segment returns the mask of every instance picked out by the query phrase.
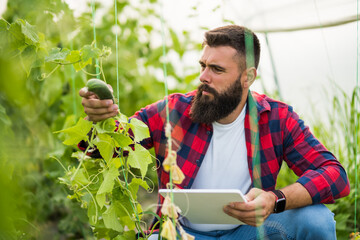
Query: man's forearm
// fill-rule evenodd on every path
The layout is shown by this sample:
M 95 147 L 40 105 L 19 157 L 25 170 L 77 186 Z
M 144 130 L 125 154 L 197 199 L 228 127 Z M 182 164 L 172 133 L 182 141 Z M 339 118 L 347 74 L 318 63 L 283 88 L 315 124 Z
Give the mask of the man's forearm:
M 286 198 L 286 204 L 285 208 L 286 210 L 296 208 L 307 206 L 312 204 L 312 199 L 309 193 L 304 186 L 299 183 L 295 183 L 280 189 L 284 194 Z

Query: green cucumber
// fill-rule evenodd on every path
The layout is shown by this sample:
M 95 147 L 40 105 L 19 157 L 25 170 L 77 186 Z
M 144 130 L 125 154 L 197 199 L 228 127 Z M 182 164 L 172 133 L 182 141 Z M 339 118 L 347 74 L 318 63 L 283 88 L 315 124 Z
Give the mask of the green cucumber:
M 109 88 L 105 82 L 101 80 L 93 78 L 93 79 L 88 80 L 86 86 L 88 89 L 88 91 L 90 91 L 96 94 L 101 100 L 106 99 L 110 99 L 115 103 L 113 95 Z

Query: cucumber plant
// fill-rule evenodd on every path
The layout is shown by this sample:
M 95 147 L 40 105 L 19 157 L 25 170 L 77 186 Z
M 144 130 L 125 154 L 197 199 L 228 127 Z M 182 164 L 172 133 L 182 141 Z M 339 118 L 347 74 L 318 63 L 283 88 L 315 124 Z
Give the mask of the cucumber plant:
M 60 178 L 60 182 L 68 187 L 73 192 L 68 198 L 77 200 L 83 208 L 87 209 L 90 224 L 96 237 L 100 239 L 135 239 L 136 233 L 141 233 L 146 239 L 143 229 L 147 229 L 146 223 L 142 221 L 143 211 L 141 206 L 137 199 L 137 195 L 140 187 L 146 190 L 151 190 L 145 179 L 149 165 L 152 161 L 150 152 L 139 143 L 150 136 L 147 126 L 142 122 L 136 119 L 129 120 L 125 115 L 119 113 L 116 117 L 99 122 L 95 124 L 81 118 L 75 126 L 56 132 L 65 134 L 64 145 L 75 145 L 82 141 L 88 146 L 84 151 L 79 150 L 71 155 L 78 160 L 78 165 L 71 167 L 63 167 L 66 173 L 64 177 Z M 52 60 L 59 64 L 73 64 L 77 71 L 82 70 L 87 64 L 91 64 L 93 58 L 100 58 L 100 73 L 105 77 L 102 67 L 101 59 L 108 56 L 111 51 L 105 47 L 101 51 L 91 45 L 78 51 L 54 50 Z M 85 86 L 101 99 L 110 99 L 115 102 L 113 95 L 106 83 L 98 79 L 90 79 Z M 136 174 L 132 169 L 139 169 L 140 175 Z M 94 158 L 94 152 L 98 152 Z
M 138 142 L 150 136 L 146 125 L 137 119 L 129 119 L 121 113 L 117 117 L 94 124 L 81 118 L 74 126 L 58 131 L 64 138 L 64 145 L 74 146 L 81 141 L 85 141 L 89 144 L 85 151 L 76 151 L 72 155 L 79 162 L 74 166 L 64 166 L 61 160 L 57 159 L 64 169 L 65 175 L 59 180 L 72 191 L 68 198 L 77 200 L 83 208 L 87 209 L 87 213 L 91 227 L 97 238 L 114 239 L 135 239 L 135 230 L 142 233 L 142 209 L 137 199 L 137 194 L 140 187 L 146 189 L 150 188 L 145 179 L 149 164 L 153 162 L 150 153 Z M 10 23 L 0 18 L 0 39 L 3 44 L 0 48 L 0 53 L 11 58 L 19 57 L 21 66 L 30 78 L 35 79 L 34 83 L 41 83 L 62 66 L 73 66 L 77 72 L 81 71 L 90 76 L 97 75 L 86 72 L 85 67 L 93 65 L 93 59 L 99 59 L 100 74 L 105 78 L 101 63 L 111 54 L 111 49 L 107 47 L 100 49 L 91 44 L 85 45 L 80 50 L 72 50 L 65 48 L 48 48 L 44 35 L 36 31 L 34 26 L 30 25 L 27 21 L 19 19 L 15 23 Z M 95 91 L 102 97 L 114 99 L 109 93 L 104 93 L 104 87 L 99 93 L 100 80 L 91 80 L 88 84 L 89 90 Z M 35 72 L 33 71 L 46 65 L 55 66 L 47 73 Z M 100 158 L 92 158 L 86 154 L 95 150 L 99 152 Z M 139 169 L 138 174 L 131 169 Z M 134 134 L 133 138 L 130 132 Z
M 69 198 L 78 200 L 82 207 L 86 208 L 90 223 L 97 238 L 114 239 L 135 239 L 135 229 L 140 232 L 145 236 L 141 227 L 143 212 L 142 208 L 137 198 L 137 194 L 140 187 L 149 190 L 150 188 L 145 179 L 149 164 L 152 163 L 151 155 L 148 150 L 141 145 L 140 141 L 149 137 L 148 128 L 144 123 L 136 119 L 129 120 L 126 116 L 119 114 L 118 116 L 94 124 L 81 118 L 75 126 L 60 131 L 57 133 L 65 133 L 66 136 L 63 143 L 67 145 L 73 145 L 77 144 L 81 141 L 85 141 L 88 145 L 85 151 L 78 151 L 71 155 L 79 161 L 77 167 L 67 167 L 63 166 L 66 173 L 59 181 L 64 184 L 74 193 L 69 196 Z M 100 152 L 101 157 L 95 158 L 87 155 L 96 151 Z M 131 169 L 139 169 L 140 175 L 136 175 Z M 134 133 L 134 138 L 130 133 Z
M 150 153 L 139 143 L 150 136 L 146 125 L 137 119 L 129 119 L 121 113 L 116 117 L 94 124 L 81 118 L 74 126 L 56 132 L 61 134 L 65 145 L 73 146 L 84 140 L 88 144 L 85 151 L 75 151 L 71 156 L 77 160 L 75 166 L 64 165 L 60 159 L 56 158 L 65 171 L 65 175 L 60 178 L 60 182 L 68 187 L 71 192 L 67 197 L 79 202 L 81 207 L 87 210 L 89 222 L 96 237 L 100 239 L 135 239 L 135 232 L 141 232 L 143 237 L 148 238 L 142 229 L 147 229 L 142 220 L 143 212 L 137 196 L 139 189 L 151 189 L 145 180 L 149 165 L 152 161 Z M 101 62 L 111 54 L 110 48 L 106 47 L 99 49 L 92 44 L 84 45 L 80 50 L 72 50 L 65 48 L 48 48 L 44 35 L 35 31 L 35 27 L 24 20 L 19 19 L 12 24 L 0 18 L 0 40 L 4 45 L 0 47 L 0 53 L 12 58 L 19 58 L 21 65 L 29 78 L 33 80 L 34 85 L 43 83 L 62 66 L 73 66 L 77 72 L 81 71 L 90 76 L 97 76 L 85 71 L 85 67 L 93 65 L 93 59 L 99 59 L 100 73 L 105 80 L 105 76 Z M 100 98 L 115 100 L 104 82 L 92 79 L 87 84 L 88 89 L 98 94 Z M 54 66 L 48 73 L 41 73 L 40 68 Z M 99 151 L 98 158 L 90 154 Z

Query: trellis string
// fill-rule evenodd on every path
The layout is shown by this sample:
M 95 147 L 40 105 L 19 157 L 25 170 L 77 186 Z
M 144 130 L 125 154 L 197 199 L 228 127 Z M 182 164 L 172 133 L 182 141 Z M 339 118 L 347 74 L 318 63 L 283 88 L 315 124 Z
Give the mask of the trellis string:
M 135 200 L 131 197 L 131 192 L 129 195 L 131 198 L 130 200 L 131 206 L 135 215 L 136 219 L 136 226 L 139 232 L 141 232 L 144 237 L 145 235 L 140 224 L 141 223 L 140 218 L 134 205 Z M 92 10 L 93 26 L 94 46 L 97 47 L 96 42 L 96 38 L 95 17 L 95 0 L 92 0 L 91 4 Z M 116 34 L 116 59 L 117 79 L 117 84 L 118 100 L 119 98 L 119 90 L 118 69 L 118 56 L 117 35 L 117 31 Z M 126 191 L 130 192 L 126 174 L 125 175 L 125 171 L 123 171 L 122 170 L 125 183 Z M 98 79 L 99 77 L 99 62 L 97 58 L 96 60 L 96 75 Z M 115 26 L 117 26 L 117 9 L 116 0 L 114 0 L 115 4 Z M 122 158 L 121 157 L 121 150 L 118 154 L 119 158 L 122 163 L 123 167 L 125 164 Z
M 76 94 L 75 77 L 75 69 L 72 67 L 70 71 L 71 75 L 70 76 L 72 82 L 73 100 L 73 113 L 75 117 L 74 116 L 74 121 L 76 121 L 78 115 L 77 113 L 77 109 L 76 105 L 77 99 L 76 100 L 77 95 Z M 73 49 L 73 42 L 71 39 L 70 44 L 70 48 Z
M 95 49 L 97 46 L 96 38 L 96 34 L 95 17 L 95 0 L 92 0 L 91 4 L 92 12 L 93 29 L 93 33 L 94 43 Z M 95 61 L 97 63 L 95 64 L 96 70 L 96 76 L 99 80 L 100 76 L 99 71 L 99 61 L 97 57 Z
M 166 120 L 165 129 L 167 128 L 166 125 L 170 126 L 171 128 L 170 121 L 169 111 L 168 100 L 168 94 L 167 69 L 166 62 L 167 64 L 166 57 L 166 46 L 165 29 L 165 25 L 163 9 L 163 3 L 161 0 L 160 4 L 161 12 L 160 16 L 161 24 L 162 45 L 163 68 L 164 86 L 165 90 L 165 94 L 166 114 Z M 171 191 L 170 194 L 171 204 L 174 204 L 174 199 L 172 178 L 172 172 L 170 168 L 169 175 L 169 187 Z M 168 141 L 168 155 L 171 154 L 172 148 L 172 137 L 169 133 L 167 143 Z M 175 219 L 172 219 L 173 224 L 176 229 L 176 226 Z
M 163 73 L 165 90 L 165 94 L 166 110 L 166 119 L 167 123 L 170 123 L 169 111 L 168 102 L 168 88 L 167 75 L 166 56 L 166 47 L 165 30 L 165 26 L 163 12 L 163 5 L 161 1 L 161 29 L 162 41 L 162 45 L 163 69 Z M 171 140 L 171 135 L 170 138 Z M 171 150 L 170 148 L 169 150 Z
M 118 25 L 117 8 L 117 0 L 114 0 L 115 10 L 115 40 L 116 58 L 116 72 L 117 90 L 118 108 L 120 112 L 120 97 L 119 88 L 120 90 L 119 81 L 119 59 L 118 42 L 118 38 L 119 30 L 120 30 Z
M 119 105 L 119 100 L 120 96 L 119 91 L 119 75 L 118 68 L 119 70 L 118 51 L 118 31 L 117 4 L 117 0 L 114 0 L 114 6 L 115 30 L 115 41 L 116 61 L 116 75 L 117 85 L 117 89 L 118 107 Z M 135 205 L 134 201 L 135 202 L 130 193 L 129 195 L 131 199 L 131 206 L 135 215 L 138 225 L 138 230 L 143 234 L 141 235 L 145 236 L 144 232 L 142 231 L 140 223 L 141 223 L 139 215 L 138 215 L 136 207 L 133 205 Z M 125 171 L 122 171 L 125 182 L 125 186 L 128 192 L 130 192 L 129 187 L 129 185 L 127 179 L 128 178 L 125 173 Z M 125 163 L 121 157 L 121 155 L 119 155 L 119 158 L 122 163 L 122 165 L 126 167 Z M 119 106 L 119 110 L 120 112 L 120 108 Z M 94 30 L 95 32 L 95 27 Z
M 252 168 L 252 178 L 253 186 L 257 188 L 262 189 L 261 176 L 260 153 L 259 136 L 258 117 L 258 113 L 257 109 L 256 102 L 252 96 L 250 89 L 248 95 L 250 132 L 251 132 L 250 138 L 251 144 Z M 255 62 L 253 37 L 252 33 L 247 30 L 246 29 L 244 33 L 245 37 L 246 59 L 246 67 L 247 69 L 251 67 L 255 66 Z M 257 227 L 257 239 L 263 239 L 264 231 L 262 224 L 261 226 Z M 261 209 L 257 207 L 256 211 L 261 211 Z
M 358 107 L 358 102 L 360 101 L 360 97 L 359 90 L 360 90 L 359 85 L 359 76 L 358 78 L 359 72 L 359 0 L 356 1 L 357 9 L 357 34 L 356 32 L 357 39 L 356 43 L 357 47 L 356 64 L 356 72 L 355 103 L 355 134 L 355 176 L 354 180 L 355 188 L 355 192 L 354 213 L 354 232 L 356 235 L 357 219 L 357 201 L 358 187 L 357 178 L 358 180 L 357 174 L 358 176 L 357 169 L 358 171 L 357 163 L 358 153 L 357 155 L 358 149 L 357 141 L 359 134 L 359 130 L 357 129 L 359 117 L 356 115 L 359 114 Z

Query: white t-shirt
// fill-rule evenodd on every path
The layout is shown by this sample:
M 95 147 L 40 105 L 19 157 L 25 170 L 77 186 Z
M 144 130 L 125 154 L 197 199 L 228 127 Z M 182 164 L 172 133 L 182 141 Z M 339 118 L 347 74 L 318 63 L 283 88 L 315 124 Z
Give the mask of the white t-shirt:
M 222 124 L 215 122 L 213 124 L 213 135 L 210 144 L 203 161 L 192 186 L 192 189 L 240 189 L 244 194 L 247 193 L 251 185 L 251 179 L 248 168 L 247 155 L 244 124 L 246 111 L 246 104 L 242 111 L 235 121 L 229 124 Z M 221 224 L 192 224 L 186 219 L 182 222 L 186 226 L 201 231 L 224 230 L 231 229 L 236 227 L 239 225 Z

